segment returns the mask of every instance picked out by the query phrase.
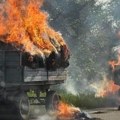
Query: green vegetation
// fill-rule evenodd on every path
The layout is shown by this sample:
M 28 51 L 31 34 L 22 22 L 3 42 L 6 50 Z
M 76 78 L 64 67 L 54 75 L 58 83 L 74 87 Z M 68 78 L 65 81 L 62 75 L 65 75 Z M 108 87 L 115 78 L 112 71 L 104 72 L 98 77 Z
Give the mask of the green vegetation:
M 64 91 L 58 90 L 56 91 L 60 91 L 58 93 L 61 97 L 63 102 L 67 103 L 76 107 L 78 107 L 84 109 L 100 108 L 105 107 L 115 106 L 117 101 L 115 99 L 107 97 L 101 98 L 96 98 L 94 94 L 91 93 L 87 94 L 81 93 L 77 95 L 69 94 L 71 93 L 67 93 Z M 32 90 L 26 94 L 30 97 L 36 97 L 36 95 L 34 91 Z M 46 95 L 46 94 L 41 92 L 40 95 L 41 97 L 45 97 Z M 33 100 L 32 100 L 31 103 L 35 101 Z
M 71 104 L 77 107 L 85 109 L 98 108 L 102 107 L 106 107 L 107 106 L 109 102 L 107 101 L 110 101 L 109 98 L 96 98 L 94 94 L 86 94 L 88 95 L 83 94 L 75 95 L 63 93 L 61 93 L 62 99 L 63 101 L 69 103 L 67 104 Z

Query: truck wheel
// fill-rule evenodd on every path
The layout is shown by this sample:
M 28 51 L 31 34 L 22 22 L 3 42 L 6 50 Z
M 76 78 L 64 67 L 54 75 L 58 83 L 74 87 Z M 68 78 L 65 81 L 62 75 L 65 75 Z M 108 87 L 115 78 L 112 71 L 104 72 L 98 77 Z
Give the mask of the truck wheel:
M 21 93 L 23 94 L 18 94 L 16 97 L 16 103 L 17 117 L 18 117 L 17 120 L 28 120 L 29 119 L 30 107 L 29 99 L 25 93 Z
M 58 94 L 57 95 L 55 91 L 48 91 L 46 97 L 46 102 L 45 106 L 47 111 L 51 111 L 52 109 L 52 111 L 57 110 L 58 105 L 61 99 L 61 98 Z

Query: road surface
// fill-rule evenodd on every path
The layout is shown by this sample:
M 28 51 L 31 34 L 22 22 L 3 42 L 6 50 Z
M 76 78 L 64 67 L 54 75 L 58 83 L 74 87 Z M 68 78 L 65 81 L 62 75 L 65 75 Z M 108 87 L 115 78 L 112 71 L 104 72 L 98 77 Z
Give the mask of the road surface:
M 120 120 L 120 111 L 117 110 L 117 108 L 103 108 L 101 109 L 87 110 L 86 111 L 93 117 L 97 118 L 101 118 L 103 120 Z M 52 113 L 47 114 L 45 110 L 45 107 L 43 106 L 32 106 L 31 109 L 31 119 L 29 120 L 55 120 L 55 115 L 56 114 Z
M 92 110 L 90 115 L 93 117 L 101 118 L 103 120 L 120 120 L 120 110 L 119 112 L 117 108 L 103 108 L 105 109 L 101 108 L 103 109 L 97 109 L 93 111 Z

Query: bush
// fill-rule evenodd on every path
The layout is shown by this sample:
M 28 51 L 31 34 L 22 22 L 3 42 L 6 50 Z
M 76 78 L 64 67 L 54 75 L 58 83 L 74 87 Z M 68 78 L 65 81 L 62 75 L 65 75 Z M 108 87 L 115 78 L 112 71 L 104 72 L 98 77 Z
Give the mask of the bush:
M 69 103 L 67 104 L 71 104 L 77 107 L 85 109 L 97 108 L 104 107 L 108 107 L 106 106 L 107 104 L 105 103 L 108 103 L 108 98 L 96 98 L 94 94 L 86 94 L 88 95 L 84 94 L 74 95 L 66 93 L 61 93 L 62 99 L 63 101 Z

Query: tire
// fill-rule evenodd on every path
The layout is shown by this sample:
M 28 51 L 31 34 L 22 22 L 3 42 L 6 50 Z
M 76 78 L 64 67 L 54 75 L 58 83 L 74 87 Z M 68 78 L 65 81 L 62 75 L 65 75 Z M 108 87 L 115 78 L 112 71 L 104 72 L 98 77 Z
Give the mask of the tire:
M 61 99 L 61 97 L 54 91 L 48 91 L 46 97 L 46 102 L 45 106 L 47 111 L 53 111 L 57 110 L 58 105 Z
M 28 97 L 27 96 L 25 93 L 13 94 L 9 93 L 8 98 L 8 99 L 5 99 L 0 102 L 0 120 L 28 120 L 29 116 L 29 106 L 30 106 Z M 12 100 L 10 99 L 9 98 L 12 98 Z
M 29 119 L 30 107 L 29 99 L 25 93 L 21 93 L 16 96 L 16 101 L 15 99 L 16 103 L 15 101 L 15 106 L 17 114 L 17 120 L 28 120 Z

